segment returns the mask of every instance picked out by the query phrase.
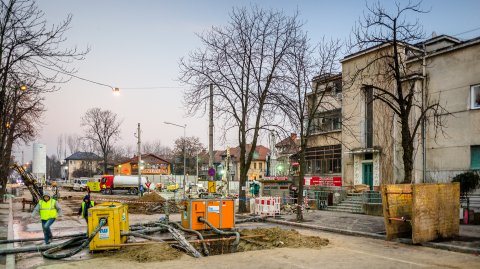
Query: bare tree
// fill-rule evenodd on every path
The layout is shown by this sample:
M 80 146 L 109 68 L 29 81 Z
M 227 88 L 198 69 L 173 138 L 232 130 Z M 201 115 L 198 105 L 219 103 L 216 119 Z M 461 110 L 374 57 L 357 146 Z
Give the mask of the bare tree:
M 186 157 L 186 172 L 189 174 L 193 174 L 196 168 L 196 157 L 199 152 L 206 151 L 205 147 L 200 141 L 200 137 L 186 137 L 185 139 L 182 137 L 177 139 L 176 138 L 174 148 L 172 152 L 172 156 L 174 160 L 182 160 L 175 163 L 175 173 L 179 174 L 183 174 L 183 158 Z
M 78 135 L 74 134 L 69 134 L 66 138 L 66 143 L 70 152 L 70 154 L 74 154 L 74 153 L 79 151 L 83 148 L 81 147 L 85 147 L 84 143 L 83 138 Z
M 298 188 L 297 215 L 297 221 L 303 221 L 303 199 L 304 179 L 306 172 L 306 160 L 305 155 L 309 140 L 314 130 L 322 129 L 322 126 L 318 126 L 317 120 L 319 112 L 328 111 L 339 107 L 335 103 L 336 99 L 326 97 L 327 91 L 325 88 L 320 88 L 317 82 L 313 88 L 311 81 L 315 74 L 322 83 L 328 84 L 330 78 L 335 77 L 334 73 L 339 71 L 338 59 L 342 45 L 339 41 L 322 41 L 318 46 L 318 57 L 315 56 L 314 49 L 309 45 L 309 41 L 305 33 L 302 39 L 298 40 L 297 44 L 288 56 L 290 59 L 284 74 L 285 83 L 286 88 L 281 90 L 276 96 L 276 102 L 283 110 L 293 127 L 300 134 L 300 141 L 299 150 L 297 154 L 300 166 Z
M 180 64 L 181 70 L 180 80 L 192 87 L 185 92 L 185 102 L 190 114 L 204 113 L 210 97 L 208 85 L 214 85 L 214 109 L 218 119 L 222 120 L 224 124 L 224 133 L 233 128 L 238 129 L 238 141 L 240 149 L 240 188 L 239 192 L 240 196 L 239 212 L 246 212 L 246 195 L 245 186 L 247 178 L 247 173 L 251 163 L 261 129 L 271 124 L 272 119 L 276 118 L 273 111 L 279 109 L 270 102 L 275 89 L 275 84 L 282 83 L 279 74 L 286 63 L 288 53 L 296 43 L 298 38 L 298 31 L 302 26 L 298 18 L 298 12 L 289 17 L 282 12 L 251 7 L 250 9 L 244 8 L 234 8 L 230 14 L 230 20 L 228 25 L 221 27 L 214 27 L 209 31 L 198 35 L 204 47 L 189 54 L 188 59 L 182 59 Z
M 376 54 L 368 59 L 354 70 L 346 80 L 347 88 L 360 83 L 365 92 L 371 91 L 371 102 L 378 101 L 390 109 L 399 125 L 400 131 L 404 177 L 403 183 L 412 183 L 412 173 L 414 165 L 414 145 L 420 130 L 427 120 L 433 118 L 436 129 L 444 124 L 442 118 L 437 116 L 447 113 L 444 108 L 439 105 L 438 101 L 432 100 L 426 104 L 426 84 L 421 87 L 416 87 L 415 75 L 421 75 L 412 70 L 407 63 L 407 58 L 422 57 L 424 53 L 421 48 L 412 45 L 423 40 L 424 34 L 421 26 L 418 21 L 412 22 L 407 21 L 412 15 L 424 13 L 420 6 L 421 3 L 408 2 L 405 6 L 397 2 L 396 9 L 392 12 L 385 10 L 379 2 L 367 7 L 367 11 L 353 30 L 350 48 L 355 51 L 371 48 L 377 46 Z
M 147 141 L 142 144 L 142 148 L 143 148 L 142 152 L 155 154 L 155 155 L 167 160 L 170 160 L 172 157 L 172 149 L 167 146 L 162 145 L 161 141 L 159 140 L 155 140 L 151 142 Z
M 81 119 L 81 126 L 84 127 L 85 134 L 85 138 L 93 143 L 98 149 L 101 152 L 103 160 L 103 172 L 106 174 L 107 170 L 108 159 L 113 147 L 113 143 L 120 137 L 120 128 L 122 121 L 118 119 L 118 115 L 109 110 L 102 110 L 99 108 L 90 108 Z
M 34 139 L 41 124 L 41 118 L 45 109 L 43 103 L 45 93 L 57 90 L 57 84 L 66 81 L 58 74 L 72 74 L 75 70 L 69 69 L 68 64 L 75 60 L 81 60 L 86 52 L 80 52 L 75 48 L 65 50 L 62 46 L 66 40 L 65 36 L 71 21 L 71 15 L 57 25 L 47 25 L 44 14 L 36 5 L 34 1 L 22 0 L 11 0 L 6 2 L 0 1 L 0 137 L 0 178 L 2 182 L 1 195 L 5 192 L 5 181 L 8 177 L 13 144 L 21 142 L 28 143 Z

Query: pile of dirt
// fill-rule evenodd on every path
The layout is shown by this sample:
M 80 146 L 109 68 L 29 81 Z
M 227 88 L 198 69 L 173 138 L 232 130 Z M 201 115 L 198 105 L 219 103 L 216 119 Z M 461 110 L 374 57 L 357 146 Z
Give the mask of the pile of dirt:
M 127 260 L 133 260 L 141 263 L 152 262 L 159 262 L 178 259 L 185 254 L 169 246 L 169 244 L 163 243 L 157 244 L 149 244 L 141 246 L 135 246 L 127 247 L 123 248 L 116 252 L 112 253 L 115 258 Z
M 158 194 L 154 192 L 150 193 L 145 194 L 137 200 L 133 200 L 129 203 L 128 201 L 129 213 L 150 214 L 160 213 L 164 213 L 165 209 L 165 204 L 166 200 Z M 179 212 L 179 208 L 174 200 L 169 200 L 168 203 L 170 213 L 175 213 Z
M 262 237 L 246 238 L 242 239 L 238 247 L 238 251 L 246 251 L 268 249 L 279 247 L 296 248 L 300 247 L 318 249 L 329 244 L 329 240 L 315 236 L 308 236 L 300 234 L 299 232 L 293 229 L 288 230 L 276 227 L 274 228 L 267 228 L 245 229 L 240 232 L 242 236 L 263 235 Z

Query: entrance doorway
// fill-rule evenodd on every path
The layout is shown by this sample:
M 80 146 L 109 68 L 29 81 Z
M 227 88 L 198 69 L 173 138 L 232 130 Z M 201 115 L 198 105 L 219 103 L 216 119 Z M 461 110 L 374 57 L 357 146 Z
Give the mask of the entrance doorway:
M 373 163 L 363 163 L 362 166 L 362 176 L 363 184 L 368 185 L 370 188 L 370 190 L 373 190 Z

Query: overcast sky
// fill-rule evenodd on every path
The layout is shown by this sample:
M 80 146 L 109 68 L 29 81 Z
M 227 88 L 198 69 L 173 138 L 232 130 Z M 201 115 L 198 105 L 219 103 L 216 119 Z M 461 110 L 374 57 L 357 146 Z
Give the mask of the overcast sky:
M 160 140 L 162 144 L 172 147 L 175 139 L 183 135 L 183 128 L 163 124 L 164 120 L 187 126 L 187 136 L 197 135 L 204 144 L 208 144 L 208 118 L 187 118 L 182 103 L 182 89 L 177 79 L 179 71 L 178 60 L 200 45 L 195 33 L 206 31 L 213 25 L 225 25 L 232 7 L 255 4 L 261 7 L 278 9 L 290 14 L 298 8 L 312 41 L 317 43 L 322 37 L 347 39 L 352 27 L 364 10 L 365 2 L 356 0 L 344 1 L 299 1 L 289 0 L 255 1 L 197 0 L 185 1 L 177 0 L 171 1 L 67 0 L 39 0 L 38 5 L 46 14 L 47 22 L 58 23 L 69 14 L 73 15 L 71 27 L 67 34 L 68 40 L 65 45 L 91 49 L 85 60 L 73 64 L 78 70 L 77 75 L 89 79 L 121 88 L 121 96 L 114 96 L 109 88 L 74 79 L 63 85 L 59 91 L 46 95 L 45 103 L 47 110 L 43 119 L 44 124 L 37 141 L 46 144 L 48 155 L 56 153 L 57 136 L 64 133 L 81 135 L 80 119 L 87 109 L 97 107 L 115 112 L 123 119 L 121 139 L 118 143 L 122 145 L 136 145 L 134 133 L 139 122 L 142 126 L 144 141 Z M 480 36 L 479 1 L 449 1 L 425 0 L 422 7 L 432 10 L 419 18 L 427 34 L 435 33 L 453 35 L 476 29 L 456 37 L 464 39 Z M 23 149 L 26 162 L 32 159 L 32 145 L 17 148 L 15 154 L 19 158 Z M 217 136 L 215 142 L 215 149 L 225 148 L 226 144 L 220 144 Z M 234 138 L 226 142 L 232 147 L 238 144 Z M 142 89 L 147 87 L 168 87 L 172 88 Z

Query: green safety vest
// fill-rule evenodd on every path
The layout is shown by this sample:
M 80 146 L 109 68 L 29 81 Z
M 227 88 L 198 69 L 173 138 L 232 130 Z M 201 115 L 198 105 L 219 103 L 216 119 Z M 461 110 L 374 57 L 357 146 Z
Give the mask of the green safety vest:
M 82 202 L 81 208 L 82 206 L 81 216 L 84 217 L 85 215 L 84 214 L 85 206 L 85 202 Z M 90 201 L 91 207 L 95 206 L 94 205 L 94 202 L 92 201 Z
M 50 201 L 45 202 L 44 200 L 40 200 L 39 204 L 40 212 L 40 216 L 41 220 L 46 220 L 54 218 L 55 220 L 57 217 L 57 211 L 55 207 L 56 200 L 52 199 L 48 200 Z

